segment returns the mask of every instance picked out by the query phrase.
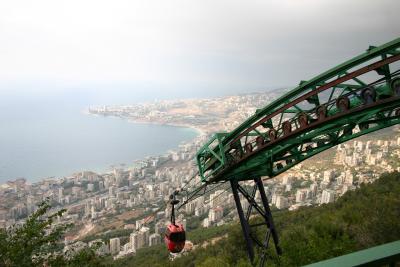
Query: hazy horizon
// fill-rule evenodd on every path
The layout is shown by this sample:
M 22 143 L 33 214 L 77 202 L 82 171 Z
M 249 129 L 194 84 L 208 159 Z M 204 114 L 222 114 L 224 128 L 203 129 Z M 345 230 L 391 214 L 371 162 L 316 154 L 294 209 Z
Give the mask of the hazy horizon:
M 234 94 L 297 85 L 300 80 L 306 80 L 344 61 L 365 51 L 369 45 L 380 45 L 400 36 L 400 18 L 397 13 L 400 8 L 400 2 L 394 0 L 374 1 L 319 1 L 315 0 L 293 1 L 183 1 L 165 1 L 153 0 L 144 2 L 128 1 L 70 1 L 66 2 L 45 0 L 32 2 L 21 0 L 0 3 L 0 58 L 0 92 L 34 92 L 38 94 L 63 91 L 79 92 L 99 90 L 99 94 L 110 95 L 115 89 L 120 94 L 154 94 L 153 99 L 164 98 L 175 95 L 184 97 Z

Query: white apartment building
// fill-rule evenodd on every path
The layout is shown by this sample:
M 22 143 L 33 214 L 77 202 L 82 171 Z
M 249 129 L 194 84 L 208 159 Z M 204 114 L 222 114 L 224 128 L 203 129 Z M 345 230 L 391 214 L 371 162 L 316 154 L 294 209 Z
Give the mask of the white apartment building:
M 149 246 L 151 246 L 156 245 L 161 243 L 161 236 L 159 234 L 155 233 L 154 233 L 150 235 L 149 238 Z
M 288 201 L 289 200 L 285 197 L 278 195 L 276 198 L 276 204 L 275 204 L 278 209 L 283 209 L 288 207 L 289 206 Z
M 331 203 L 334 202 L 334 198 L 335 194 L 333 190 L 325 189 L 327 190 L 323 190 L 320 203 L 323 204 Z
M 119 253 L 120 251 L 120 239 L 118 238 L 113 238 L 111 239 L 110 240 L 110 253 L 113 255 L 115 255 Z

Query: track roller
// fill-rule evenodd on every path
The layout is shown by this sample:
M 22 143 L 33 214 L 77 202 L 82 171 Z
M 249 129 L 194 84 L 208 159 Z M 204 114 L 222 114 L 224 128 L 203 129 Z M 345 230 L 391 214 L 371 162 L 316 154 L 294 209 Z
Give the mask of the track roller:
M 282 125 L 283 131 L 285 136 L 291 133 L 292 131 L 292 126 L 290 121 L 285 121 L 285 123 L 284 121 Z
M 373 87 L 369 87 L 362 90 L 360 95 L 365 105 L 366 104 L 370 104 L 375 102 L 376 100 L 376 92 L 374 88 Z
M 396 96 L 400 96 L 400 78 L 396 78 L 391 81 L 390 86 L 392 90 L 394 95 Z
M 277 131 L 274 129 L 270 129 L 268 132 L 269 139 L 272 141 L 276 140 L 277 136 Z
M 248 154 L 252 152 L 253 151 L 253 147 L 251 143 L 247 143 L 249 144 L 246 144 L 244 148 L 245 148 L 245 153 Z
M 298 122 L 300 126 L 300 128 L 304 128 L 307 127 L 309 122 L 308 121 L 308 117 L 306 113 L 301 113 L 298 117 Z
M 261 148 L 265 143 L 265 140 L 263 136 L 258 136 L 256 139 L 257 148 Z
M 322 105 L 316 108 L 316 113 L 318 120 L 322 120 L 326 119 L 327 115 L 327 107 L 324 105 Z
M 342 96 L 337 99 L 336 104 L 337 108 L 342 112 L 346 112 L 345 111 L 349 110 L 350 106 L 350 102 L 348 97 L 344 96 Z

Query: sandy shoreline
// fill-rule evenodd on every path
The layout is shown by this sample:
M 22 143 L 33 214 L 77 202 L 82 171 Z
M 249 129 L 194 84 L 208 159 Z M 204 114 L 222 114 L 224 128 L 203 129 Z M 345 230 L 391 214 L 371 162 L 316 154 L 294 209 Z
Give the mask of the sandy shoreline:
M 183 128 L 188 128 L 193 130 L 197 132 L 199 136 L 205 135 L 207 134 L 206 131 L 198 127 L 192 125 L 182 124 L 176 124 L 168 123 L 153 121 L 152 122 L 148 121 L 135 120 L 131 119 L 122 118 L 122 119 L 126 119 L 128 122 L 138 124 L 143 124 L 158 125 Z
M 107 116 L 119 118 L 126 120 L 131 123 L 140 124 L 158 125 L 176 127 L 184 128 L 188 128 L 193 130 L 197 132 L 199 136 L 207 135 L 207 131 L 197 126 L 192 125 L 188 124 L 170 123 L 161 122 L 157 121 L 151 121 L 139 120 L 131 119 L 119 116 L 111 115 Z M 92 113 L 87 110 L 85 110 L 81 112 L 86 115 L 99 116 L 104 117 L 108 117 L 101 114 L 96 114 Z

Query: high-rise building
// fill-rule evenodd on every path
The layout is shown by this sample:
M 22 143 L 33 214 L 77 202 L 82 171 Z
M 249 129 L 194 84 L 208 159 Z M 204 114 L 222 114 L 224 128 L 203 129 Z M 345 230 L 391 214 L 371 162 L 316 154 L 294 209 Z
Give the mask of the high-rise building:
M 196 209 L 198 207 L 203 207 L 204 205 L 204 196 L 202 196 L 198 197 L 195 201 L 196 205 Z
M 211 222 L 216 222 L 222 219 L 223 215 L 223 208 L 219 206 L 218 207 L 212 208 L 210 209 L 208 217 L 210 223 Z
M 89 200 L 86 200 L 85 207 L 85 215 L 90 216 L 88 215 L 92 215 L 91 214 L 92 200 L 91 199 L 87 199 Z
M 302 189 L 298 189 L 300 190 L 297 190 L 296 195 L 296 202 L 299 203 L 305 201 L 307 197 L 307 191 Z
M 114 173 L 115 181 L 117 186 L 120 187 L 121 183 L 122 185 L 123 178 L 123 174 L 121 169 L 115 168 L 114 169 Z
M 322 204 L 326 204 L 329 203 L 334 202 L 334 193 L 335 195 L 334 191 L 328 189 L 324 189 L 326 190 L 323 190 L 320 203 Z
M 96 219 L 97 217 L 97 213 L 94 206 L 91 206 L 91 217 L 92 219 Z
M 105 188 L 104 185 L 104 181 L 99 181 L 98 186 L 100 191 L 104 189 Z
M 113 255 L 118 254 L 120 251 L 120 239 L 118 238 L 114 238 L 110 239 L 110 253 Z
M 88 185 L 87 183 L 87 191 L 91 191 L 90 192 L 94 191 L 94 184 L 93 183 L 89 183 Z
M 195 210 L 195 216 L 199 217 L 204 214 L 204 209 L 205 211 L 204 207 L 196 207 Z
M 346 178 L 345 180 L 346 184 L 352 185 L 354 181 L 354 177 L 353 174 L 349 173 L 351 174 L 347 174 L 346 172 Z
M 115 186 L 110 186 L 109 189 L 109 197 L 113 197 L 116 196 L 116 190 Z
M 210 225 L 209 219 L 207 218 L 205 218 L 202 223 L 202 226 L 206 228 L 208 228 Z
M 318 185 L 315 183 L 314 183 L 310 185 L 310 189 L 312 197 L 316 196 L 318 188 Z
M 58 190 L 58 202 L 61 203 L 62 203 L 64 195 L 64 188 L 62 187 L 61 186 Z
M 136 232 L 132 233 L 130 235 L 130 245 L 132 250 L 135 251 L 138 249 L 138 233 Z
M 196 206 L 196 203 L 194 202 L 188 202 L 187 204 L 186 202 L 185 209 L 186 214 L 190 215 L 193 214 Z
M 285 192 L 290 192 L 292 189 L 292 185 L 293 184 L 289 183 L 285 185 Z
M 333 179 L 335 176 L 335 174 L 333 170 L 326 170 L 328 171 L 324 171 L 323 178 L 323 182 L 326 183 L 330 183 Z
M 138 248 L 140 248 L 148 245 L 149 236 L 150 230 L 148 227 L 143 227 L 139 230 L 138 237 Z
M 218 190 L 211 194 L 210 193 L 209 199 L 209 203 L 211 208 L 214 207 L 220 206 L 224 204 L 225 200 L 224 195 L 225 197 L 223 190 Z
M 149 246 L 151 246 L 156 245 L 161 243 L 161 236 L 159 234 L 155 233 L 154 233 L 150 235 L 149 238 Z
M 276 206 L 276 202 L 278 195 L 274 193 L 273 195 L 272 193 L 271 202 L 274 206 L 275 204 Z
M 289 206 L 287 198 L 279 195 L 276 198 L 276 204 L 275 204 L 278 209 L 283 209 L 288 207 Z

